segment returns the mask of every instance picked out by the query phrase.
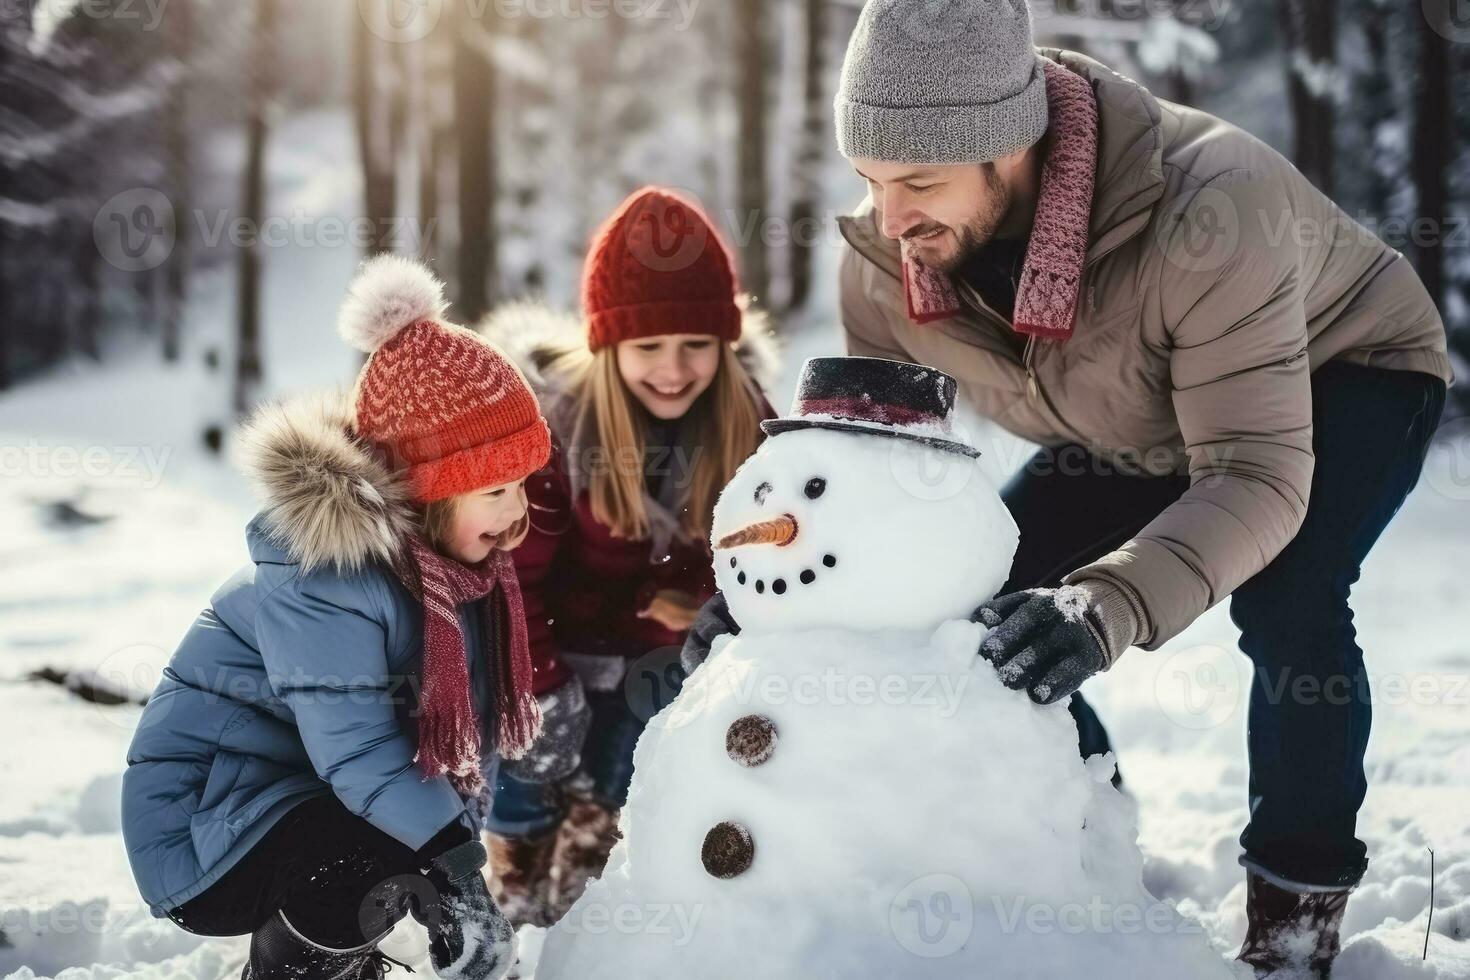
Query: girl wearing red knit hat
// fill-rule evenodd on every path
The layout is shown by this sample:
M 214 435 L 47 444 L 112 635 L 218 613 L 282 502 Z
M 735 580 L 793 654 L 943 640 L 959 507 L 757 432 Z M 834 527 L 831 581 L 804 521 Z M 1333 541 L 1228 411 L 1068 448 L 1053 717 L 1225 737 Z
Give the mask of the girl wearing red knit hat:
M 472 980 L 502 977 L 514 962 L 514 933 L 486 888 L 481 828 L 497 761 L 522 756 L 543 727 L 536 698 L 521 593 L 509 551 L 527 534 L 526 477 L 546 465 L 552 442 L 531 387 L 512 363 L 477 333 L 444 322 L 441 284 L 416 262 L 384 256 L 365 265 L 338 320 L 343 337 L 369 355 L 351 398 L 315 398 L 264 407 L 240 436 L 245 467 L 262 489 L 266 504 L 246 529 L 251 563 L 218 591 L 180 645 L 140 720 L 129 754 L 123 794 L 124 833 L 135 877 L 152 911 L 201 936 L 252 934 L 245 978 L 383 976 L 385 957 L 376 944 L 408 913 L 426 925 L 437 975 Z
M 707 538 L 717 494 L 761 440 L 759 421 L 775 416 L 753 376 L 769 369 L 769 330 L 740 294 L 730 254 L 696 204 L 671 191 L 647 187 L 628 198 L 597 231 L 585 263 L 582 322 L 529 305 L 500 310 L 482 328 L 515 355 L 539 393 L 556 437 L 551 463 L 528 481 L 531 531 L 515 557 L 528 611 L 535 689 L 546 720 L 546 731 L 524 758 L 501 767 L 488 824 L 497 897 L 514 924 L 552 922 L 576 900 L 588 878 L 600 874 L 615 838 L 616 812 L 626 800 L 635 745 L 646 720 L 678 692 L 678 651 L 697 610 L 715 591 Z

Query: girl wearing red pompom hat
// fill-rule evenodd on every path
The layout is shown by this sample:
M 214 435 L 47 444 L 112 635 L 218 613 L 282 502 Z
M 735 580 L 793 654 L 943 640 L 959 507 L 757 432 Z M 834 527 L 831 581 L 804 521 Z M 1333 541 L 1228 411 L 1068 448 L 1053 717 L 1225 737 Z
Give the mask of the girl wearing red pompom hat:
M 532 529 L 514 556 L 526 602 L 536 691 L 545 720 L 545 731 L 524 758 L 502 765 L 488 822 L 497 896 L 511 921 L 546 924 L 566 910 L 605 863 L 632 774 L 632 752 L 645 721 L 678 692 L 678 651 L 699 607 L 715 592 L 708 542 L 714 499 L 761 440 L 759 421 L 775 415 L 755 378 L 771 369 L 769 328 L 741 294 L 729 251 L 697 204 L 671 190 L 649 187 L 625 199 L 594 235 L 584 270 L 581 321 L 525 304 L 496 312 L 481 328 L 518 360 L 542 400 L 555 437 L 551 463 L 527 481 Z
M 245 978 L 382 976 L 385 957 L 377 944 L 409 913 L 426 926 L 436 973 L 457 980 L 498 980 L 514 965 L 514 935 L 482 877 L 487 855 L 480 833 L 497 762 L 522 756 L 542 731 L 519 581 L 509 553 L 528 531 L 525 480 L 548 461 L 552 439 L 532 389 L 517 367 L 481 335 L 444 321 L 442 286 L 424 267 L 401 257 L 371 259 L 354 282 L 337 326 L 344 339 L 369 355 L 351 396 L 310 397 L 262 406 L 239 437 L 244 469 L 261 490 L 265 505 L 245 529 L 251 562 L 217 591 L 180 644 L 143 713 L 129 751 L 122 798 L 123 831 L 138 888 L 154 914 L 206 937 L 252 934 Z

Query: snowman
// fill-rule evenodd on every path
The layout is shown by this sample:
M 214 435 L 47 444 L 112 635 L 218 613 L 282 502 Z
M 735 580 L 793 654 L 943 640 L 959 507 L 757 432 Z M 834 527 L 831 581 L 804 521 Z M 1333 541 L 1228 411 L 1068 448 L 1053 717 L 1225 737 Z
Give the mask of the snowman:
M 977 651 L 986 629 L 968 617 L 1002 586 L 1017 547 L 1017 527 L 953 423 L 955 379 L 928 367 L 870 358 L 814 358 L 805 364 L 790 417 L 762 423 L 769 437 L 726 486 L 715 508 L 712 541 L 717 580 L 741 632 L 716 640 L 708 660 L 689 677 L 677 699 L 651 720 L 635 751 L 635 774 L 607 870 L 544 939 L 537 980 L 644 977 L 670 980 L 981 977 L 1233 977 L 1196 924 L 1145 891 L 1131 808 L 1110 783 L 1110 758 L 1079 759 L 1076 728 L 1064 704 L 1043 707 L 1004 686 Z

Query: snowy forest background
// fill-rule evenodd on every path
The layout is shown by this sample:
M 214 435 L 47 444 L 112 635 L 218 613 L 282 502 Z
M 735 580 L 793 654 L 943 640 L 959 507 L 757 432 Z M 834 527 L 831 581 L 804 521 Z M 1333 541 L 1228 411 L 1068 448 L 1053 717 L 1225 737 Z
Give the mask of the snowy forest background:
M 125 755 L 141 707 L 181 636 L 215 589 L 246 561 L 242 531 L 256 504 L 228 457 L 237 418 L 264 397 L 350 382 L 362 361 L 332 331 L 346 285 L 362 257 L 382 248 L 426 257 L 446 280 L 461 323 L 506 299 L 536 295 L 571 308 L 588 232 L 634 186 L 660 181 L 698 196 L 740 252 L 742 281 L 772 313 L 786 358 L 770 401 L 786 406 L 803 356 L 841 351 L 835 304 L 836 216 L 865 192 L 833 145 L 830 103 L 856 0 L 0 0 L 0 978 L 233 978 L 245 953 L 244 939 L 200 939 L 152 916 L 138 898 L 122 846 L 118 800 Z M 1366 804 L 1358 827 L 1373 860 L 1347 911 L 1338 980 L 1470 979 L 1470 641 L 1465 632 L 1470 511 L 1470 2 L 1447 0 L 1032 0 L 1040 40 L 1086 51 L 1165 96 L 1205 107 L 1279 147 L 1358 219 L 1408 255 L 1441 303 L 1460 381 L 1420 483 L 1365 565 L 1351 602 L 1376 694 Z M 1247 802 L 1243 736 L 1251 673 L 1223 604 L 1156 652 L 1133 651 L 1086 690 L 1109 728 L 1138 811 L 1148 889 L 1197 921 L 1221 956 L 1232 956 L 1245 931 L 1243 877 L 1235 862 Z M 982 464 L 997 482 L 1026 459 L 1026 444 L 976 427 L 988 448 Z M 384 949 L 430 976 L 422 932 L 403 926 Z
M 858 183 L 835 164 L 829 106 L 843 47 L 860 0 L 312 0 L 5 0 L 0 39 L 0 391 L 70 356 L 105 362 L 115 346 L 148 337 L 165 361 L 181 357 L 187 297 L 200 281 L 226 268 L 236 277 L 233 337 L 202 351 L 238 412 L 258 397 L 264 362 L 260 321 L 263 255 L 285 238 L 345 236 L 365 252 L 388 248 L 428 257 L 451 283 L 458 317 L 472 320 L 497 300 L 533 293 L 570 304 L 588 229 L 630 189 L 653 180 L 689 189 L 717 214 L 742 253 L 746 287 L 782 316 L 804 311 L 830 285 L 813 271 L 836 232 L 831 218 L 862 194 Z M 1217 112 L 1280 148 L 1359 220 L 1411 257 L 1443 309 L 1460 365 L 1470 354 L 1470 96 L 1470 27 L 1445 0 L 1053 0 L 1035 5 L 1039 38 L 1089 53 L 1167 96 Z M 290 140 L 289 121 L 311 112 L 351 127 L 357 166 L 336 178 L 358 185 L 348 208 L 291 228 L 293 214 L 268 193 L 269 172 Z

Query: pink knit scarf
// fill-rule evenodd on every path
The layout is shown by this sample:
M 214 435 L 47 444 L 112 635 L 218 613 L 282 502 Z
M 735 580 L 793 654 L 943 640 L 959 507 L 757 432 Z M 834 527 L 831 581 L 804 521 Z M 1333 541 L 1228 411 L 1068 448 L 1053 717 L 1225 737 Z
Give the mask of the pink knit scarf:
M 1098 148 L 1098 110 L 1091 86 L 1084 78 L 1049 60 L 1043 60 L 1051 125 L 1051 146 L 1042 169 L 1037 207 L 1016 297 L 1012 326 L 1017 332 L 1063 342 L 1072 336 L 1087 245 Z M 906 242 L 903 246 L 903 277 L 908 316 L 915 323 L 922 324 L 956 315 L 962 311 L 959 295 L 948 275 L 914 261 Z
M 417 764 L 427 779 L 445 773 L 459 792 L 475 798 L 485 789 L 481 763 L 481 723 L 474 704 L 465 641 L 456 607 L 494 594 L 499 601 L 478 602 L 487 638 L 493 639 L 491 674 L 495 677 L 496 749 L 505 759 L 521 757 L 541 730 L 541 713 L 531 687 L 532 669 L 521 593 L 510 554 L 498 549 L 472 567 L 440 555 L 416 535 L 407 537 L 407 556 L 413 568 L 400 571 L 400 577 L 422 603 L 424 612 L 422 682 L 419 703 Z

